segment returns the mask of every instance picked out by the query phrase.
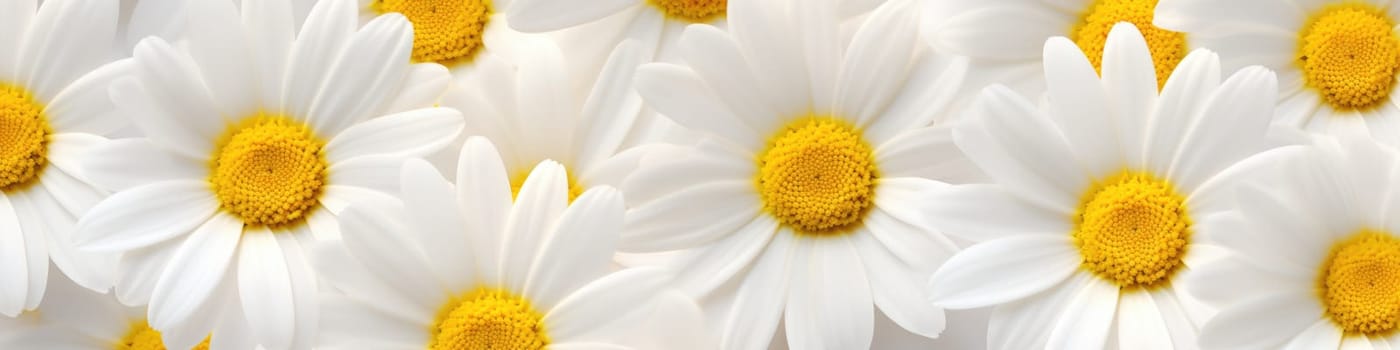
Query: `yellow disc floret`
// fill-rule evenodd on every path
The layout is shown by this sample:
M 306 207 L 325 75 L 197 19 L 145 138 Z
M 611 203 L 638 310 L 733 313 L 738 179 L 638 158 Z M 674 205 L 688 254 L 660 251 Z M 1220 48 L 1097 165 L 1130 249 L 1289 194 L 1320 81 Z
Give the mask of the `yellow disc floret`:
M 704 23 L 725 15 L 727 7 L 727 0 L 646 0 L 653 6 L 670 18 L 693 23 Z
M 1101 71 L 1103 50 L 1109 33 L 1114 25 L 1121 22 L 1130 22 L 1138 28 L 1146 41 L 1155 66 L 1159 88 L 1164 85 L 1171 72 L 1187 53 L 1184 34 L 1155 27 L 1152 23 L 1157 0 L 1099 0 L 1094 2 L 1071 30 L 1071 37 L 1084 52 L 1097 71 Z
M 115 350 L 167 350 L 162 340 L 161 334 L 157 331 L 153 329 L 144 321 L 133 322 L 128 332 L 115 346 Z M 210 338 L 206 337 L 204 341 L 192 348 L 192 350 L 209 350 Z
M 1347 3 L 1326 8 L 1310 20 L 1299 35 L 1299 45 L 1297 61 L 1301 68 L 1307 85 L 1319 92 L 1323 100 L 1334 108 L 1344 110 L 1367 109 L 1387 100 L 1395 85 L 1397 70 L 1400 66 L 1400 37 L 1394 33 L 1395 22 L 1381 9 L 1358 3 Z
M 568 200 L 570 203 L 587 189 L 579 183 L 573 172 L 566 169 L 566 173 L 568 186 Z M 514 174 L 510 179 L 512 194 L 512 198 L 517 197 L 532 169 L 525 169 Z
M 1319 293 L 1327 314 L 1333 322 L 1348 334 L 1378 335 L 1392 333 L 1400 323 L 1400 239 L 1384 232 L 1366 229 L 1335 245 L 1322 266 L 1319 281 Z
M 26 90 L 16 86 L 0 83 L 0 192 L 20 189 L 36 180 L 47 163 L 46 156 L 48 138 L 52 131 L 43 113 L 44 108 L 34 100 L 32 95 Z
M 429 350 L 472 350 L 487 349 L 510 350 L 533 350 L 542 349 L 549 344 L 540 313 L 534 310 L 528 301 L 505 290 L 486 288 L 479 288 L 463 296 L 450 300 L 439 313 L 430 331 Z
M 470 61 L 484 47 L 483 38 L 492 10 L 490 0 L 374 0 L 370 7 L 380 13 L 398 12 L 404 15 L 413 25 L 414 37 L 412 52 L 412 59 L 417 62 L 433 62 L 449 65 Z
M 316 205 L 326 183 L 327 163 L 324 153 L 324 142 L 315 136 L 308 126 L 281 116 L 260 114 L 246 119 L 237 125 L 233 125 L 219 142 L 211 163 L 212 171 L 209 180 L 223 209 L 239 217 L 248 225 L 275 226 L 294 224 L 303 220 Z
M 1184 197 L 1177 193 L 1171 184 L 1146 173 L 1125 172 L 1099 182 L 1084 196 L 1078 211 L 1073 218 L 1073 240 L 1082 255 L 1082 267 L 1104 279 L 1115 283 L 1123 288 L 1136 287 L 1152 287 L 1167 281 L 1181 266 L 1190 236 L 1191 223 L 1189 219 Z
M 765 209 L 781 223 L 801 233 L 812 234 L 842 233 L 851 226 L 860 222 L 873 204 L 877 172 L 872 149 L 863 139 L 859 131 L 845 122 L 827 117 L 804 117 L 781 130 L 768 142 L 768 147 L 758 158 L 757 186 Z

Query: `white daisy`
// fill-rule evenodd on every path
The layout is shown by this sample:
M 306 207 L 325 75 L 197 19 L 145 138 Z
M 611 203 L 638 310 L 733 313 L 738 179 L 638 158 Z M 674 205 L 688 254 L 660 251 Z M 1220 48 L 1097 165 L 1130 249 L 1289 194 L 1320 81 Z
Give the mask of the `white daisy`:
M 541 36 L 523 34 L 512 29 L 507 22 L 506 9 L 512 8 L 514 0 L 356 0 L 358 12 L 362 23 L 384 14 L 397 13 L 408 19 L 413 25 L 414 33 L 411 58 L 415 63 L 438 63 L 445 66 L 457 76 L 474 76 L 483 62 L 504 59 L 512 59 L 523 54 L 516 50 L 517 46 L 537 40 L 544 40 Z
M 1222 258 L 1200 266 L 1183 279 L 1183 284 L 1196 298 L 1220 309 L 1220 313 L 1203 326 L 1200 342 L 1207 349 L 1360 349 L 1383 348 L 1400 341 L 1395 331 L 1400 328 L 1400 244 L 1400 224 L 1393 198 L 1400 198 L 1400 153 L 1369 141 L 1319 139 L 1313 147 L 1296 147 L 1269 168 L 1251 174 L 1252 181 L 1237 191 L 1238 212 L 1201 224 L 1206 233 L 1201 240 L 1226 248 Z
M 786 317 L 787 341 L 795 348 L 865 348 L 870 346 L 875 305 L 903 328 L 927 337 L 937 336 L 944 327 L 943 312 L 922 300 L 916 280 L 929 273 L 957 248 L 952 242 L 924 227 L 918 209 L 926 203 L 919 194 L 940 184 L 934 180 L 960 180 L 972 168 L 959 154 L 946 127 L 925 127 L 946 121 L 946 108 L 960 83 L 964 67 L 920 50 L 911 1 L 888 1 L 870 15 L 849 41 L 822 31 L 832 30 L 839 17 L 830 8 L 806 13 L 786 12 L 792 3 L 780 1 L 735 1 L 730 6 L 732 36 L 710 25 L 691 25 L 678 45 L 687 65 L 655 63 L 645 65 L 638 71 L 637 90 L 659 112 L 712 138 L 704 144 L 650 155 L 623 187 L 631 207 L 621 249 L 628 252 L 686 251 L 672 264 L 685 291 L 703 298 L 723 332 L 723 349 L 752 349 L 767 346 L 781 317 Z M 800 26 L 778 25 L 802 21 Z M 723 300 L 734 299 L 727 309 Z
M 676 56 L 675 45 L 687 25 L 700 23 L 725 28 L 727 20 L 728 0 L 613 0 L 591 1 L 553 0 L 514 0 L 513 5 L 505 12 L 513 29 L 530 33 L 556 32 L 570 52 L 589 52 L 596 49 L 607 49 L 624 40 L 634 40 L 642 47 L 636 52 L 644 62 L 655 60 L 665 60 Z M 586 54 L 572 57 L 587 60 Z M 870 1 L 851 1 L 864 3 Z
M 122 127 L 122 123 L 112 115 L 107 90 L 113 80 L 130 74 L 133 64 L 128 60 L 110 62 L 118 9 L 116 3 L 103 0 L 50 0 L 39 6 L 35 0 L 17 0 L 0 3 L 0 315 L 11 316 L 37 308 L 45 292 L 50 262 L 87 288 L 102 290 L 110 288 L 116 271 L 112 268 L 116 255 L 78 252 L 71 243 L 72 230 L 78 218 L 107 194 L 93 186 L 78 164 L 85 152 L 108 141 L 102 136 Z
M 927 2 L 925 9 L 924 36 L 940 51 L 969 57 L 973 63 L 968 76 L 970 85 L 979 87 L 994 83 L 1005 85 L 1027 96 L 1040 96 L 1045 90 L 1041 51 L 1044 41 L 1052 37 L 1068 37 L 1082 48 L 1096 70 L 1100 70 L 1106 38 L 1112 26 L 1119 22 L 1132 22 L 1144 34 L 1156 68 L 1159 88 L 1164 83 L 1171 72 L 1187 53 L 1187 35 L 1153 27 L 1154 8 L 1159 0 L 1001 0 L 979 1 L 936 0 Z
M 386 15 L 357 30 L 353 0 L 328 0 L 317 3 L 299 34 L 293 34 L 288 2 L 276 0 L 244 0 L 242 12 L 225 0 L 201 0 L 188 3 L 187 53 L 153 37 L 135 47 L 136 77 L 113 84 L 112 99 L 147 137 L 115 141 L 92 152 L 84 164 L 96 183 L 118 192 L 92 209 L 78 224 L 77 242 L 91 250 L 123 252 L 116 292 L 121 301 L 135 305 L 150 302 L 149 323 L 164 334 L 166 343 L 182 348 L 195 344 L 213 329 L 222 304 L 241 305 L 252 338 L 267 349 L 306 348 L 315 325 L 316 278 L 300 247 L 317 239 L 339 236 L 334 218 L 350 201 L 379 199 L 397 190 L 398 165 L 407 157 L 422 156 L 447 145 L 460 133 L 463 123 L 458 111 L 442 108 L 410 109 L 431 105 L 450 79 L 441 65 L 410 65 L 411 31 L 402 16 Z
M 1264 137 L 1276 95 L 1276 78 L 1267 70 L 1251 66 L 1222 81 L 1216 54 L 1201 49 L 1186 56 L 1159 94 L 1147 43 L 1132 24 L 1116 24 L 1105 45 L 1102 80 L 1079 48 L 1067 38 L 1050 38 L 1044 49 L 1048 104 L 1044 111 L 1003 86 L 987 88 L 974 106 L 975 122 L 959 126 L 953 133 L 957 144 L 996 184 L 952 186 L 931 196 L 930 222 L 951 234 L 980 242 L 950 258 L 929 280 L 931 302 L 952 309 L 998 306 L 991 316 L 988 338 L 990 349 L 1094 349 L 1114 346 L 1124 349 L 1189 348 L 1196 344 L 1198 318 L 1206 314 L 1173 281 L 1207 254 L 1195 237 L 1204 230 L 1193 224 L 1229 210 L 1227 189 L 1239 170 L 1257 162 L 1249 158 L 1273 144 Z
M 520 46 L 530 52 L 516 65 L 493 59 L 479 70 L 482 74 L 466 79 L 456 79 L 456 85 L 442 98 L 442 106 L 462 110 L 467 122 L 466 134 L 484 136 L 500 147 L 513 187 L 517 192 L 534 165 L 547 159 L 562 163 L 569 171 L 570 199 L 576 197 L 591 186 L 605 185 L 617 187 L 648 149 L 661 146 L 635 147 L 645 132 L 636 127 L 645 113 L 641 99 L 632 88 L 633 74 L 641 62 L 636 42 L 628 42 L 618 46 L 591 89 L 572 89 L 570 81 L 580 77 L 576 70 L 569 70 L 562 52 L 549 41 Z M 441 151 L 447 169 L 455 169 L 456 154 Z
M 142 307 L 133 307 L 122 304 L 112 295 L 97 293 L 77 286 L 55 271 L 45 298 L 55 302 L 46 304 L 40 312 L 27 313 L 16 319 L 0 319 L 0 348 L 14 349 L 121 350 L 147 350 L 166 349 L 159 332 L 151 328 L 146 321 L 146 309 Z M 221 349 L 254 349 L 254 344 L 248 343 L 247 339 L 234 336 L 211 335 L 192 348 L 196 350 Z M 229 305 L 230 312 L 224 314 L 234 317 L 225 319 L 220 322 L 240 322 L 241 313 L 235 305 Z
M 1228 70 L 1256 64 L 1275 70 L 1279 74 L 1280 92 L 1278 122 L 1312 131 L 1337 135 L 1370 135 L 1383 142 L 1400 145 L 1400 103 L 1395 92 L 1400 65 L 1400 33 L 1395 30 L 1400 20 L 1400 7 L 1387 0 L 1296 0 L 1274 1 L 1247 0 L 1224 2 L 1196 0 L 1163 0 L 1158 7 L 1156 25 L 1187 33 L 1192 47 L 1208 48 L 1221 54 L 1223 67 Z
M 662 270 L 642 268 L 608 272 L 625 213 L 621 195 L 611 187 L 601 186 L 586 191 L 571 203 L 566 173 L 560 164 L 547 160 L 538 165 L 513 200 L 506 167 L 488 140 L 473 136 L 464 144 L 455 188 L 424 160 L 407 162 L 402 171 L 402 206 L 391 202 L 356 204 L 339 217 L 344 231 L 343 245 L 329 245 L 317 250 L 317 265 L 345 294 L 324 297 L 320 349 L 624 349 L 647 344 L 627 343 L 628 339 L 660 328 L 645 322 L 649 319 L 685 336 L 669 339 L 664 348 L 706 348 L 703 343 L 693 343 L 701 329 L 698 307 L 668 286 L 669 279 Z M 657 310 L 669 311 L 662 315 L 650 315 Z

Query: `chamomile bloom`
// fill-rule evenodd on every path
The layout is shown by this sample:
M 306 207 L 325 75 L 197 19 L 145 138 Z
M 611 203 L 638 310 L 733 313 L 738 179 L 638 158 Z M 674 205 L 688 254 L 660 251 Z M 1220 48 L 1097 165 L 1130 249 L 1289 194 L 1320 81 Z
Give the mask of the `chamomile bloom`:
M 8 320 L 0 319 L 0 348 L 13 349 L 123 350 L 160 350 L 167 349 L 159 332 L 150 327 L 146 319 L 146 307 L 123 305 L 113 295 L 98 293 L 79 287 L 56 272 L 45 297 L 56 302 L 44 305 L 40 312 L 27 313 L 16 319 Z M 209 335 L 191 349 L 198 350 L 219 349 L 234 349 L 253 350 L 255 345 L 247 342 L 246 330 L 225 327 Z M 233 310 L 221 324 L 238 324 L 242 322 L 237 310 Z
M 128 60 L 110 62 L 118 9 L 116 2 L 101 0 L 51 0 L 39 5 L 35 0 L 17 0 L 0 3 L 0 315 L 12 317 L 39 306 L 48 280 L 50 262 L 87 288 L 98 290 L 110 288 L 116 271 L 112 268 L 116 255 L 78 252 L 70 241 L 77 218 L 107 195 L 86 178 L 79 164 L 85 152 L 108 141 L 103 136 L 123 126 L 112 114 L 107 89 L 113 80 L 130 74 L 133 64 Z
M 1225 70 L 1257 64 L 1277 71 L 1280 82 L 1280 99 L 1278 103 L 1278 122 L 1312 131 L 1343 137 L 1347 135 L 1367 135 L 1390 144 L 1400 144 L 1400 105 L 1395 92 L 1400 71 L 1400 32 L 1394 31 L 1400 20 L 1400 6 L 1384 0 L 1333 0 L 1233 1 L 1226 3 L 1196 0 L 1163 0 L 1159 6 L 1155 23 L 1163 27 L 1187 33 L 1192 38 L 1190 46 L 1207 48 L 1220 52 Z
M 511 29 L 504 11 L 513 7 L 514 0 L 355 0 L 362 24 L 384 14 L 400 14 L 412 22 L 413 38 L 411 58 L 414 63 L 438 63 L 448 68 L 455 76 L 474 76 L 484 62 L 511 59 L 522 54 L 515 49 L 523 41 L 540 40 L 536 36 L 526 35 Z
M 1154 12 L 1158 0 L 1005 0 L 977 1 L 933 0 L 926 5 L 925 38 L 941 51 L 969 57 L 973 63 L 968 75 L 969 83 L 979 87 L 994 83 L 1004 85 L 1028 96 L 1039 96 L 1046 90 L 1041 53 L 1043 42 L 1052 37 L 1067 37 L 1080 46 L 1097 72 L 1101 71 L 1103 51 L 1109 31 L 1118 22 L 1131 22 L 1142 32 L 1151 53 L 1160 88 L 1188 51 L 1186 35 L 1153 26 Z
M 642 62 L 637 52 L 641 48 L 632 41 L 619 45 L 591 89 L 573 89 L 570 81 L 582 77 L 577 70 L 569 70 L 562 52 L 553 44 L 545 41 L 519 45 L 530 52 L 514 65 L 501 61 L 492 61 L 489 67 L 483 66 L 480 75 L 456 80 L 456 85 L 443 97 L 442 106 L 462 110 L 467 122 L 466 134 L 486 137 L 499 147 L 515 191 L 519 190 L 533 166 L 546 159 L 557 161 L 568 169 L 571 200 L 592 186 L 605 185 L 617 187 L 648 149 L 661 146 L 632 147 L 641 145 L 636 141 L 645 132 L 636 127 L 644 113 L 641 99 L 632 88 L 633 74 Z M 452 158 L 440 163 L 449 164 L 457 159 L 456 154 L 441 154 Z
M 753 349 L 768 346 L 780 318 L 786 318 L 787 341 L 795 348 L 865 348 L 871 345 L 875 306 L 903 328 L 926 337 L 936 337 L 944 327 L 943 311 L 924 302 L 917 279 L 928 274 L 957 247 L 945 237 L 927 230 L 920 216 L 922 192 L 964 175 L 969 168 L 952 143 L 947 127 L 928 127 L 948 120 L 946 111 L 964 68 L 919 49 L 911 1 L 888 1 L 869 15 L 849 41 L 819 33 L 833 28 L 839 17 L 829 8 L 800 26 L 770 26 L 796 20 L 784 1 L 731 2 L 733 36 L 708 25 L 689 26 L 678 46 L 687 64 L 650 63 L 638 70 L 637 90 L 658 112 L 711 137 L 703 144 L 653 153 L 623 185 L 631 208 L 621 247 L 625 252 L 683 251 L 671 264 L 684 290 L 703 299 L 723 332 L 723 349 Z M 835 3 L 800 2 L 802 6 L 831 6 Z M 740 18 L 767 18 L 751 22 Z
M 984 90 L 973 110 L 977 120 L 954 129 L 956 144 L 994 180 L 994 184 L 951 186 L 924 199 L 935 204 L 928 220 L 948 233 L 979 242 L 949 259 L 928 281 L 931 302 L 952 309 L 998 306 L 991 315 L 988 339 L 990 349 L 1094 349 L 1106 347 L 1128 349 L 1188 348 L 1195 345 L 1199 320 L 1208 312 L 1176 286 L 1178 277 L 1209 254 L 1197 242 L 1198 223 L 1230 210 L 1228 190 L 1239 170 L 1256 163 L 1249 158 L 1273 144 L 1264 135 L 1272 113 L 1277 84 L 1272 73 L 1256 66 L 1244 69 L 1222 82 L 1217 56 L 1201 49 L 1185 57 L 1160 93 L 1148 45 L 1133 24 L 1115 25 L 1105 45 L 1102 80 L 1082 51 L 1066 38 L 1050 38 L 1044 49 L 1048 104 L 1044 111 L 1005 87 L 994 86 Z
M 507 169 L 489 140 L 472 136 L 463 146 L 455 188 L 425 161 L 407 162 L 402 171 L 402 203 L 364 203 L 353 206 L 339 217 L 345 234 L 342 243 L 317 249 L 317 263 L 329 281 L 346 293 L 324 297 L 320 349 L 360 349 L 367 348 L 455 350 L 482 349 L 582 349 L 648 348 L 627 339 L 653 330 L 647 319 L 690 333 L 671 340 L 664 348 L 702 349 L 704 343 L 686 343 L 702 330 L 698 307 L 668 286 L 669 279 L 661 269 L 637 268 L 611 272 L 611 259 L 623 224 L 624 206 L 619 191 L 607 186 L 593 187 L 572 201 L 565 169 L 553 161 L 540 162 L 514 197 Z M 652 317 L 656 310 L 669 310 L 664 319 Z M 680 308 L 667 306 L 679 302 Z
M 1270 167 L 1251 173 L 1254 180 L 1237 190 L 1238 213 L 1201 224 L 1210 231 L 1201 240 L 1225 248 L 1223 257 L 1198 267 L 1182 281 L 1187 290 L 1202 301 L 1219 308 L 1220 313 L 1203 326 L 1200 343 L 1206 349 L 1358 349 L 1385 348 L 1400 341 L 1395 332 L 1400 328 L 1400 249 L 1400 224 L 1394 201 L 1400 194 L 1394 184 L 1400 181 L 1400 153 L 1367 140 L 1350 140 L 1319 137 L 1313 146 L 1295 148 Z
M 686 26 L 692 24 L 708 24 L 723 28 L 727 22 L 728 0 L 614 0 L 592 1 L 550 0 L 515 0 L 514 4 L 505 12 L 512 28 L 521 32 L 534 33 L 554 32 L 561 36 L 572 52 L 588 52 L 595 46 L 605 49 L 625 40 L 635 40 L 641 48 L 635 53 L 644 61 L 661 60 L 676 56 L 675 46 Z
M 339 236 L 334 218 L 350 201 L 379 199 L 396 190 L 397 166 L 406 158 L 425 155 L 449 144 L 460 132 L 464 121 L 456 110 L 440 108 L 411 109 L 429 106 L 446 87 L 448 75 L 440 65 L 410 65 L 411 25 L 399 15 L 381 16 L 358 30 L 352 0 L 330 0 L 317 2 L 300 33 L 293 33 L 287 1 L 243 0 L 241 12 L 227 0 L 200 0 L 187 3 L 189 22 L 184 52 L 157 38 L 144 39 L 135 49 L 135 78 L 115 82 L 110 97 L 147 137 L 121 140 L 92 151 L 84 165 L 96 182 L 116 192 L 79 221 L 75 239 L 88 250 L 122 252 L 116 291 L 120 300 L 134 305 L 150 302 L 149 321 L 173 347 L 182 348 L 198 342 L 214 327 L 222 305 L 240 305 L 253 339 L 266 349 L 306 348 L 316 323 L 315 300 L 317 279 L 301 248 L 315 240 Z

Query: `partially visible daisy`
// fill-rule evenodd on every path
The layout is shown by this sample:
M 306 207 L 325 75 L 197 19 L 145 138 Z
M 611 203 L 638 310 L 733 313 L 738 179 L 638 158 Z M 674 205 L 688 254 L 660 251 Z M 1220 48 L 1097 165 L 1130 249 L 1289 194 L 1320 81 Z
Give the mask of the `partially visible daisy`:
M 278 0 L 243 0 L 241 12 L 228 0 L 199 0 L 188 3 L 187 50 L 176 49 L 160 38 L 148 38 L 135 47 L 136 78 L 116 82 L 111 98 L 147 137 L 115 141 L 92 152 L 84 164 L 96 182 L 116 192 L 79 221 L 75 239 L 87 250 L 122 252 L 116 291 L 121 301 L 134 305 L 150 302 L 149 321 L 172 347 L 189 347 L 205 337 L 220 317 L 222 305 L 239 305 L 246 315 L 248 336 L 266 349 L 306 348 L 316 323 L 316 278 L 301 248 L 315 240 L 340 236 L 334 218 L 351 201 L 382 199 L 397 189 L 398 166 L 406 158 L 425 155 L 449 144 L 460 132 L 464 121 L 456 110 L 428 107 L 446 87 L 449 74 L 438 64 L 413 65 L 408 60 L 412 37 L 409 23 L 397 14 L 379 17 L 357 31 L 353 0 L 318 1 L 299 34 L 292 31 L 289 3 Z
M 362 24 L 381 15 L 393 13 L 402 15 L 412 23 L 413 39 L 411 58 L 414 63 L 438 63 L 448 68 L 455 76 L 473 76 L 485 62 L 504 59 L 513 59 L 521 54 L 515 49 L 523 43 L 543 39 L 514 31 L 507 22 L 506 10 L 513 7 L 513 0 L 355 0 Z M 587 4 L 592 1 L 580 1 Z
M 514 190 L 518 191 L 533 167 L 543 160 L 556 160 L 568 169 L 571 200 L 592 186 L 605 185 L 617 187 L 648 150 L 659 146 L 636 147 L 645 132 L 637 127 L 645 112 L 641 99 L 632 87 L 635 67 L 643 62 L 637 52 L 641 48 L 633 41 L 617 46 L 596 82 L 588 89 L 573 89 L 570 82 L 585 75 L 564 64 L 565 56 L 554 44 L 538 41 L 534 45 L 520 45 L 529 52 L 516 64 L 493 60 L 490 67 L 482 67 L 480 76 L 456 80 L 456 85 L 443 97 L 442 106 L 462 110 L 467 122 L 466 134 L 486 137 L 499 147 Z M 451 163 L 457 159 L 455 152 L 440 152 L 453 159 L 442 163 Z
M 1312 146 L 1293 151 L 1266 171 L 1252 172 L 1254 180 L 1237 192 L 1238 213 L 1208 223 L 1208 233 L 1202 239 L 1224 248 L 1224 257 L 1199 267 L 1184 278 L 1185 286 L 1195 297 L 1220 309 L 1220 313 L 1203 326 L 1200 343 L 1206 349 L 1372 349 L 1400 343 L 1400 239 L 1400 210 L 1394 201 L 1400 193 L 1400 153 L 1367 140 L 1338 140 L 1324 137 Z
M 9 349 L 125 350 L 162 350 L 166 348 L 160 333 L 150 327 L 146 320 L 146 308 L 122 305 L 113 295 L 98 293 L 79 287 L 56 272 L 50 282 L 46 298 L 57 302 L 45 305 L 40 312 L 27 313 L 16 319 L 10 320 L 0 319 L 0 348 Z M 191 349 L 198 350 L 219 349 L 253 349 L 255 345 L 236 331 L 230 332 L 224 327 L 241 325 L 240 313 L 235 305 L 229 305 L 230 311 L 220 323 L 220 331 L 216 331 Z M 227 333 L 232 336 L 215 336 Z
M 1195 0 L 1162 0 L 1155 23 L 1163 27 L 1187 33 L 1191 46 L 1211 49 L 1220 53 L 1224 68 L 1228 70 L 1250 65 L 1262 65 L 1278 72 L 1280 82 L 1277 122 L 1312 131 L 1343 137 L 1350 135 L 1367 135 L 1392 145 L 1400 144 L 1400 98 L 1396 91 L 1400 69 L 1400 33 L 1395 30 L 1400 20 L 1400 6 L 1386 0 L 1303 0 L 1222 2 Z
M 981 1 L 935 0 L 927 2 L 925 10 L 924 36 L 942 52 L 968 56 L 973 63 L 969 72 L 969 85 L 984 86 L 992 83 L 1005 85 L 1027 96 L 1038 97 L 1045 89 L 1041 52 L 1043 42 L 1052 37 L 1068 37 L 1081 47 L 1096 71 L 1101 71 L 1103 50 L 1111 27 L 1120 22 L 1131 22 L 1143 33 L 1151 52 L 1159 88 L 1188 52 L 1186 35 L 1153 27 L 1154 11 L 1158 0 L 1003 0 Z
M 513 200 L 507 169 L 488 140 L 476 136 L 465 141 L 455 188 L 425 161 L 411 161 L 402 168 L 402 202 L 358 203 L 339 217 L 344 231 L 343 243 L 317 249 L 318 268 L 346 294 L 324 296 L 320 349 L 353 349 L 376 348 L 452 350 L 481 349 L 642 349 L 646 343 L 627 343 L 628 339 L 655 329 L 645 322 L 656 310 L 667 310 L 665 328 L 687 332 L 665 344 L 667 349 L 704 349 L 704 342 L 688 343 L 703 331 L 696 306 L 668 286 L 669 279 L 662 269 L 637 268 L 611 272 L 611 259 L 623 225 L 624 205 L 619 191 L 605 186 L 591 188 L 572 201 L 565 169 L 555 161 L 540 162 Z M 667 306 L 677 302 L 690 308 Z
M 40 5 L 34 0 L 11 0 L 0 3 L 0 315 L 12 317 L 39 306 L 47 284 L 50 262 L 87 288 L 102 290 L 110 288 L 115 274 L 115 255 L 78 252 L 70 241 L 76 220 L 107 194 L 90 183 L 78 163 L 86 152 L 107 142 L 104 136 L 124 125 L 114 114 L 106 92 L 113 80 L 129 75 L 134 65 L 128 59 L 109 63 L 115 35 L 117 3 L 105 0 L 49 0 Z
M 586 43 L 607 48 L 625 40 L 635 40 L 641 47 L 637 53 L 643 62 L 657 60 L 662 57 L 676 57 L 675 46 L 686 26 L 692 24 L 708 24 L 724 28 L 729 20 L 727 14 L 728 0 L 613 0 L 591 1 L 553 0 L 513 0 L 514 4 L 505 12 L 515 30 L 532 33 L 557 32 L 565 38 L 564 44 L 583 48 L 572 52 L 587 52 L 590 47 L 576 43 Z
M 1199 320 L 1209 312 L 1178 289 L 1177 278 L 1209 254 L 1196 240 L 1203 230 L 1196 224 L 1231 209 L 1228 190 L 1239 170 L 1257 164 L 1250 158 L 1273 145 L 1264 135 L 1272 113 L 1277 84 L 1272 73 L 1259 67 L 1245 68 L 1222 82 L 1216 54 L 1199 49 L 1186 57 L 1158 95 L 1158 83 L 1147 43 L 1132 24 L 1115 25 L 1105 45 L 1102 79 L 1080 49 L 1066 37 L 1051 38 L 1044 49 L 1048 102 L 1044 111 L 1004 86 L 986 88 L 972 109 L 977 120 L 954 129 L 956 143 L 996 184 L 950 186 L 923 199 L 935 204 L 928 220 L 949 234 L 980 242 L 950 258 L 929 280 L 930 301 L 939 306 L 954 309 L 994 306 L 988 336 L 990 349 L 1082 349 L 1115 348 L 1129 349 L 1188 348 L 1196 344 Z
M 671 264 L 683 289 L 704 300 L 723 332 L 723 349 L 754 349 L 768 345 L 781 318 L 786 318 L 786 339 L 795 348 L 867 348 L 871 344 L 876 307 L 903 328 L 926 337 L 935 337 L 944 329 L 943 311 L 924 302 L 917 279 L 927 275 L 957 248 L 950 240 L 926 228 L 919 210 L 928 203 L 921 194 L 945 182 L 966 180 L 970 168 L 950 140 L 948 110 L 965 68 L 920 49 L 911 1 L 888 1 L 862 21 L 852 40 L 821 34 L 840 20 L 832 8 L 805 13 L 788 12 L 789 6 L 836 6 L 798 1 L 735 1 L 731 5 L 733 35 L 708 25 L 690 25 L 678 44 L 686 64 L 651 63 L 639 68 L 637 86 L 644 99 L 659 112 L 711 138 L 707 143 L 655 153 L 623 186 L 630 206 L 621 250 L 638 253 L 684 250 Z M 737 18 L 763 18 L 767 21 L 739 22 Z M 720 302 L 733 297 L 731 306 Z

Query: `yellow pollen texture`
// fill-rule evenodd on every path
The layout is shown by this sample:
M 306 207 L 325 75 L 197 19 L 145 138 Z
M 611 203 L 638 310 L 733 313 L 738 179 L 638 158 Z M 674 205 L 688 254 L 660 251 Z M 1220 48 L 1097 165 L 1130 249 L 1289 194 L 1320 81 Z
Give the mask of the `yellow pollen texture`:
M 470 61 L 483 47 L 483 36 L 492 11 L 490 0 L 375 0 L 370 6 L 372 10 L 382 13 L 398 12 L 402 14 L 412 23 L 414 30 L 414 39 L 412 53 L 412 59 L 417 62 L 433 62 L 449 65 Z
M 534 310 L 528 301 L 507 291 L 488 288 L 480 288 L 447 303 L 440 312 L 431 330 L 430 350 L 533 350 L 542 349 L 549 344 L 540 313 Z
M 304 220 L 317 203 L 326 181 L 327 163 L 324 153 L 324 142 L 317 138 L 308 126 L 281 116 L 259 114 L 231 127 L 219 143 L 211 163 L 212 169 L 209 181 L 223 209 L 239 217 L 248 225 L 261 226 L 277 226 L 293 224 Z
M 1379 335 L 1395 331 L 1400 320 L 1400 240 L 1387 233 L 1373 230 L 1362 230 L 1350 238 L 1336 244 L 1323 264 L 1319 280 L 1319 292 L 1328 317 L 1347 334 Z
M 1129 22 L 1135 25 L 1144 36 L 1154 62 L 1159 88 L 1164 85 L 1172 71 L 1188 52 L 1183 33 L 1165 30 L 1152 25 L 1157 0 L 1098 0 L 1089 9 L 1071 31 L 1071 37 L 1084 52 L 1097 71 L 1101 71 L 1103 50 L 1109 33 L 1114 25 L 1121 22 Z
M 1072 237 L 1082 256 L 1082 267 L 1123 288 L 1138 287 L 1152 287 L 1167 281 L 1181 266 L 1189 239 L 1191 226 L 1184 198 L 1176 192 L 1170 183 L 1144 173 L 1125 172 L 1100 182 L 1085 195 L 1075 216 Z
M 726 13 L 727 5 L 727 0 L 646 0 L 653 6 L 670 18 L 693 23 L 701 23 L 710 21 L 719 17 L 723 17 Z
M 16 86 L 0 83 L 0 192 L 20 189 L 36 180 L 47 163 L 46 156 L 48 137 L 52 131 L 43 113 L 44 108 L 36 102 L 28 91 Z
M 1395 85 L 1397 70 L 1400 66 L 1400 38 L 1393 31 L 1395 24 L 1382 10 L 1364 4 L 1348 3 L 1327 8 L 1312 18 L 1299 35 L 1297 62 L 1301 67 L 1307 86 L 1317 90 L 1325 102 L 1334 108 L 1345 110 L 1365 109 L 1374 107 L 1387 99 Z
M 759 157 L 757 184 L 765 210 L 783 224 L 803 234 L 821 234 L 844 233 L 850 227 L 860 222 L 873 204 L 877 172 L 872 149 L 862 138 L 858 130 L 846 123 L 829 117 L 806 117 L 780 130 L 769 142 L 767 149 Z
M 129 332 L 115 346 L 115 350 L 167 350 L 162 340 L 160 333 L 152 328 L 144 321 L 133 323 Z M 192 348 L 192 350 L 209 350 L 210 338 L 206 337 L 204 341 Z
M 568 199 L 570 203 L 586 190 L 577 180 L 572 171 L 566 171 L 568 186 Z M 511 178 L 512 194 L 513 199 L 517 197 L 532 169 L 526 169 L 516 172 Z

